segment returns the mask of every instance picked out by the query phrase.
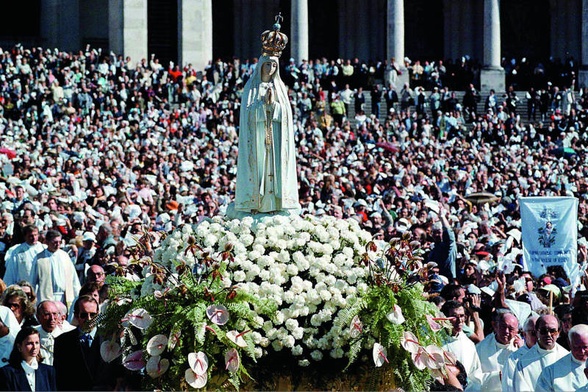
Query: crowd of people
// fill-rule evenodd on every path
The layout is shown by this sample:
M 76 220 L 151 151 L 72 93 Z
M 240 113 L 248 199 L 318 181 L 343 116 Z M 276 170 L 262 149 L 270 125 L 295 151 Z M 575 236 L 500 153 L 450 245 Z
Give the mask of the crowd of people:
M 524 196 L 573 196 L 579 198 L 578 263 L 585 268 L 588 254 L 585 238 L 588 234 L 587 135 L 588 96 L 575 85 L 573 68 L 557 67 L 559 77 L 550 78 L 546 66 L 537 85 L 528 88 L 526 102 L 517 101 L 514 89 L 481 95 L 468 76 L 459 80 L 466 92 L 462 101 L 456 99 L 455 80 L 445 72 L 443 62 L 423 63 L 428 71 L 414 79 L 421 62 L 404 58 L 404 69 L 394 59 L 371 65 L 355 60 L 318 59 L 297 64 L 291 59 L 282 69 L 294 115 L 301 214 L 355 219 L 378 240 L 388 241 L 409 233 L 425 251 L 427 262 L 421 274 L 428 296 L 452 319 L 455 342 L 450 342 L 463 366 L 462 388 L 513 382 L 520 391 L 554 374 L 521 369 L 509 351 L 531 349 L 537 332 L 540 356 L 553 349 L 554 338 L 579 361 L 586 361 L 586 347 L 575 344 L 588 338 L 584 327 L 571 327 L 585 322 L 586 286 L 575 287 L 562 268 L 552 268 L 539 277 L 521 269 L 521 222 L 517 199 Z M 94 318 L 108 297 L 105 275 L 121 273 L 146 234 L 156 247 L 158 239 L 179 226 L 223 214 L 234 196 L 237 163 L 240 101 L 243 88 L 258 60 L 213 61 L 202 71 L 190 65 L 161 64 L 155 56 L 140 61 L 88 47 L 77 53 L 16 46 L 0 53 L 0 210 L 0 275 L 7 286 L 0 305 L 2 365 L 19 363 L 10 350 L 35 338 L 41 346 L 24 360 L 30 366 L 40 350 L 48 365 L 55 365 L 58 389 L 111 388 L 100 381 L 121 379 L 102 375 L 114 371 L 106 366 L 83 367 L 84 359 L 62 353 L 86 345 L 88 338 L 76 338 Z M 483 203 L 468 196 L 482 191 L 493 196 Z M 529 306 L 531 318 L 525 316 L 512 301 Z M 58 369 L 73 366 L 78 370 L 65 377 Z M 409 71 L 409 82 L 402 84 L 401 68 Z M 520 106 L 526 104 L 528 122 L 522 119 Z M 483 99 L 486 104 L 482 113 L 475 104 Z M 585 375 L 577 373 L 577 384 L 586 382 Z M 559 349 L 550 364 L 565 355 Z M 372 106 L 366 107 L 365 94 L 370 94 Z M 102 362 L 93 350 L 91 361 Z M 17 336 L 18 327 L 28 335 Z M 549 311 L 551 304 L 560 321 Z

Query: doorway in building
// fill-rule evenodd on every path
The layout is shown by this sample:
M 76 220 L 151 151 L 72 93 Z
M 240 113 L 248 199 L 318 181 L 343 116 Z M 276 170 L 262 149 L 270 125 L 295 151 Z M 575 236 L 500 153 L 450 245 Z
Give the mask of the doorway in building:
M 166 69 L 171 61 L 177 63 L 179 58 L 178 51 L 178 2 L 166 0 L 148 0 L 148 49 L 150 56 L 155 53 L 155 56 Z

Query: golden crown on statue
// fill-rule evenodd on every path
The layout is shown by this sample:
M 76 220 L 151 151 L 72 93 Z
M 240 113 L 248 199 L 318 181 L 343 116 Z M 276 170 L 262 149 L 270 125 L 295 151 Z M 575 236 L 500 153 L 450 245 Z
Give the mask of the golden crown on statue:
M 280 12 L 275 18 L 275 22 L 272 30 L 268 30 L 262 33 L 261 37 L 262 45 L 262 55 L 267 56 L 271 56 L 280 57 L 282 53 L 288 42 L 288 37 L 283 33 L 279 31 L 281 27 L 280 23 L 283 19 Z

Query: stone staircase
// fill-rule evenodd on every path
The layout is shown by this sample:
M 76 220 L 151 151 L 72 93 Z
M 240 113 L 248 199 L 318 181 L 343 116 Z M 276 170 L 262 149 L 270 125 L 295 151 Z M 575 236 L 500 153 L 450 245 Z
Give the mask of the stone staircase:
M 527 106 L 526 91 L 516 91 L 516 94 L 519 99 L 517 107 L 517 114 L 519 114 L 523 123 L 528 123 Z M 368 90 L 366 90 L 364 108 L 367 116 L 372 115 L 371 106 L 371 97 Z M 489 94 L 488 92 L 482 92 L 480 101 L 477 107 L 477 113 L 479 114 L 484 113 L 485 100 Z M 388 112 L 388 108 L 385 100 L 382 98 L 380 109 L 380 121 L 383 122 L 386 118 Z M 464 91 L 455 91 L 456 98 L 461 105 L 463 101 Z M 348 113 L 348 119 L 353 119 L 355 115 L 355 110 L 353 102 L 350 107 L 350 113 Z M 427 104 L 426 111 L 428 116 L 431 117 L 431 111 Z M 428 98 L 432 91 L 425 91 L 425 96 Z M 399 104 L 397 104 L 396 110 L 399 110 Z M 414 106 L 412 106 L 410 111 L 414 111 Z M 503 97 L 499 96 L 499 101 L 501 101 Z

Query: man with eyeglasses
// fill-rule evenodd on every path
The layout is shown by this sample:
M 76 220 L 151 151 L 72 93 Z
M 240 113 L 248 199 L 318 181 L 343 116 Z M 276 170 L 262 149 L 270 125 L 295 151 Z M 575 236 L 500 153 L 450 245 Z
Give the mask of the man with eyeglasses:
M 482 385 L 482 390 L 487 391 L 501 391 L 501 382 L 500 378 L 504 367 L 509 356 L 518 349 L 516 345 L 518 337 L 518 320 L 508 309 L 498 309 L 493 316 L 492 322 L 493 332 L 484 338 L 481 342 L 476 345 L 476 350 L 480 359 L 483 380 Z
M 100 354 L 100 346 L 104 340 L 97 332 L 95 323 L 98 312 L 98 303 L 94 298 L 88 295 L 78 297 L 74 304 L 74 324 L 77 324 L 77 328 L 62 334 L 55 339 L 54 365 L 56 372 L 58 390 L 74 390 L 78 391 L 101 390 L 113 390 L 111 371 L 111 366 L 104 361 Z
M 536 322 L 540 316 L 536 315 L 532 315 L 528 317 L 523 326 L 522 336 L 524 340 L 524 344 L 516 351 L 510 354 L 504 367 L 501 375 L 502 391 L 512 391 L 512 380 L 516 365 L 519 359 L 524 355 L 536 344 L 537 340 L 535 330 Z
M 588 379 L 585 374 L 586 362 L 588 359 L 588 325 L 584 324 L 577 324 L 568 331 L 568 336 L 570 344 L 571 352 L 556 362 L 546 367 L 541 373 L 537 385 L 537 391 L 575 391 L 588 384 Z
M 39 331 L 41 348 L 41 354 L 43 357 L 43 363 L 50 365 L 53 365 L 54 346 L 56 336 L 57 337 L 63 332 L 59 326 L 60 313 L 54 301 L 46 300 L 40 303 L 37 307 L 37 318 L 40 324 L 40 325 L 34 327 Z
M 553 315 L 541 315 L 537 322 L 535 330 L 537 335 L 537 344 L 530 349 L 526 354 L 521 357 L 517 363 L 513 377 L 513 391 L 536 391 L 537 387 L 537 382 L 542 370 L 546 367 L 554 363 L 569 353 L 556 342 L 559 335 L 560 326 L 557 317 Z
M 34 273 L 31 283 L 37 289 L 39 301 L 50 300 L 59 301 L 65 303 L 69 308 L 77 296 L 81 286 L 74 265 L 69 255 L 61 249 L 62 236 L 61 233 L 55 230 L 48 230 L 45 236 L 45 241 L 48 248 L 38 254 L 34 261 L 33 271 Z

